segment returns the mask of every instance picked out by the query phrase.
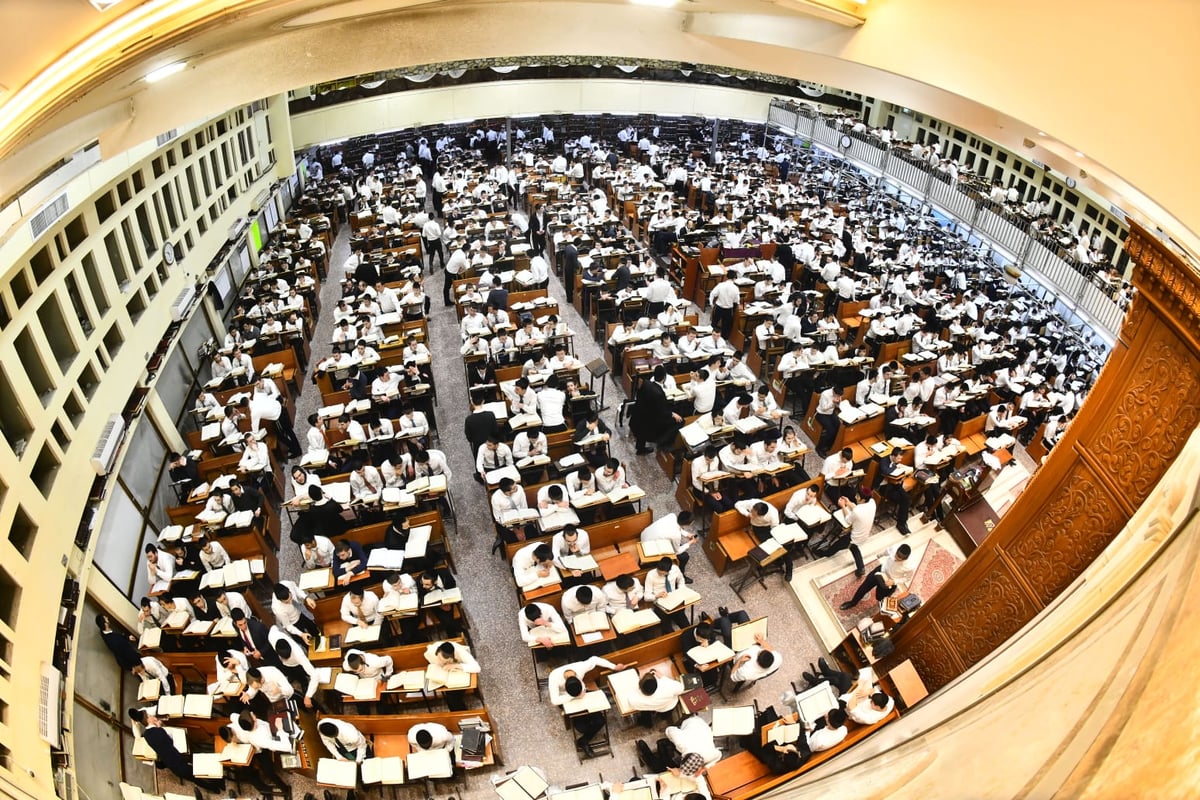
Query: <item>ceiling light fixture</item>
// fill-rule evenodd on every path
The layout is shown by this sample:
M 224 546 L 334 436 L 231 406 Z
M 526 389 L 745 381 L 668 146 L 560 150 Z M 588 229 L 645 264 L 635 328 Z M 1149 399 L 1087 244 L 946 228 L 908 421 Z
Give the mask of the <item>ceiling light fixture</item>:
M 175 62 L 171 63 L 147 73 L 144 79 L 148 83 L 155 83 L 184 70 L 189 62 L 185 60 Z
M 97 11 L 103 12 L 111 8 L 121 2 L 121 0 L 87 0 Z
M 1075 151 L 1075 156 L 1080 158 L 1084 158 L 1086 157 L 1084 153 L 1079 151 Z
M 1047 136 L 1047 135 L 1044 131 L 1038 130 L 1040 131 L 1037 131 L 1038 136 L 1043 137 Z

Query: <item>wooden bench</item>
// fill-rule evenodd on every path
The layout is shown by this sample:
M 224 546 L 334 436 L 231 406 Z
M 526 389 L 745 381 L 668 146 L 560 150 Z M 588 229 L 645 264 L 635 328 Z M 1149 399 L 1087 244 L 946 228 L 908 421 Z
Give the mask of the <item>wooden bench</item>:
M 900 718 L 898 712 L 894 708 L 891 713 L 874 725 L 864 726 L 847 721 L 848 732 L 846 738 L 833 748 L 813 754 L 800 768 L 784 774 L 773 774 L 768 767 L 749 751 L 742 751 L 723 759 L 708 769 L 706 777 L 714 800 L 747 800 L 782 785 L 804 773 L 817 767 L 853 746 L 892 720 Z
M 968 456 L 973 457 L 986 450 L 986 436 L 983 432 L 987 421 L 987 414 L 985 413 L 972 418 L 960 421 L 955 427 L 954 436 L 964 447 Z
M 492 737 L 483 761 L 485 767 L 503 763 L 497 730 L 491 720 L 486 707 L 460 711 L 449 711 L 395 715 L 341 715 L 336 718 L 352 725 L 373 740 L 375 757 L 407 756 L 409 751 L 407 738 L 408 730 L 419 724 L 436 723 L 443 725 L 453 733 L 458 733 L 461 722 L 478 718 L 488 725 Z
M 747 518 L 733 509 L 713 514 L 708 533 L 705 539 L 703 549 L 718 576 L 722 576 L 732 566 L 744 559 L 757 543 L 749 532 Z M 817 477 L 762 498 L 781 512 L 793 495 L 797 492 L 802 492 L 809 486 L 816 486 L 823 490 L 824 480 L 819 474 Z
M 302 390 L 304 371 L 300 366 L 294 349 L 288 348 L 280 350 L 253 356 L 251 360 L 257 376 L 269 364 L 278 363 L 283 365 L 283 369 L 279 376 L 292 389 L 286 394 L 297 397 Z

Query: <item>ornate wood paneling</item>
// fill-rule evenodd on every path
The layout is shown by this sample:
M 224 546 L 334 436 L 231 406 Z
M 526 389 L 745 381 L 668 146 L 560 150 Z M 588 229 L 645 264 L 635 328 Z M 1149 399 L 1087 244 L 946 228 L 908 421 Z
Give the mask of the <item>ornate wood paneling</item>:
M 1200 417 L 1200 376 L 1195 372 L 1196 358 L 1170 330 L 1159 326 L 1154 339 L 1146 344 L 1137 355 L 1124 393 L 1116 403 L 1104 409 L 1096 424 L 1080 432 L 1079 440 L 1102 472 L 1118 481 L 1135 509 L 1145 499 L 1178 453 Z
M 1028 587 L 1043 605 L 1047 604 L 1071 583 L 1095 558 L 1121 529 L 1128 518 L 1084 463 L 1076 462 L 1049 502 L 1041 509 L 1034 522 L 1003 548 L 1014 567 L 1025 580 Z
M 1076 579 L 1104 549 L 1157 484 L 1200 419 L 1200 276 L 1154 237 L 1133 224 L 1125 248 L 1136 263 L 1133 279 L 1138 291 L 1113 354 L 1072 426 L 1000 523 L 965 564 L 893 638 L 897 649 L 889 662 L 911 657 L 930 689 L 940 688 L 1001 645 Z
M 1006 563 L 994 554 L 994 561 L 979 582 L 941 615 L 941 627 L 945 635 L 953 642 L 958 658 L 965 668 L 977 662 L 1006 640 L 1041 609 L 1036 600 L 1028 595 Z

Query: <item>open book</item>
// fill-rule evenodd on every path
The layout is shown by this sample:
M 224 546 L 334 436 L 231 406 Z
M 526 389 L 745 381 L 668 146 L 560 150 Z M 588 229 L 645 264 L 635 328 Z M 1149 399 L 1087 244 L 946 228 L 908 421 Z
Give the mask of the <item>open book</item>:
M 361 764 L 361 774 L 362 782 L 367 785 L 375 784 L 396 785 L 404 783 L 404 760 L 399 756 L 391 756 L 389 757 L 367 758 Z
M 304 591 L 319 591 L 330 588 L 334 583 L 331 567 L 306 571 L 301 574 L 298 583 L 298 587 Z
M 371 701 L 378 699 L 380 688 L 380 683 L 378 679 L 373 677 L 361 677 L 349 672 L 341 672 L 334 681 L 334 689 L 356 700 Z
M 380 638 L 382 629 L 382 625 L 371 625 L 364 627 L 355 625 L 348 628 L 343 638 L 344 645 L 359 644 L 373 644 L 378 642 Z
M 658 606 L 666 611 L 672 611 L 678 608 L 697 602 L 701 599 L 701 595 L 687 586 L 683 586 L 669 593 L 665 596 L 655 601 Z
M 612 624 L 618 633 L 624 634 L 634 630 L 640 630 L 657 624 L 661 621 L 652 609 L 643 609 L 639 610 L 621 609 L 612 618 Z
M 608 710 L 611 706 L 604 692 L 596 690 L 587 692 L 580 697 L 568 700 L 562 707 L 564 714 L 572 714 L 602 712 Z
M 605 631 L 609 629 L 609 621 L 608 614 L 602 610 L 593 610 L 576 615 L 571 621 L 576 633 L 580 635 L 597 631 Z
M 400 690 L 406 692 L 418 692 L 423 691 L 425 683 L 425 670 L 405 670 L 394 674 L 387 680 L 386 689 L 390 691 Z
M 733 650 L 718 640 L 707 646 L 696 646 L 687 651 L 688 657 L 697 664 L 702 665 L 710 664 L 728 660 L 733 658 L 735 654 Z
M 378 604 L 378 609 L 381 614 L 390 615 L 396 615 L 415 614 L 418 608 L 416 591 L 405 594 L 397 592 L 386 593 Z
M 320 784 L 350 789 L 354 789 L 357 785 L 358 765 L 357 761 L 342 760 L 331 758 L 321 758 L 318 763 L 316 780 Z
M 753 706 L 712 708 L 712 731 L 714 736 L 745 736 L 755 731 L 755 715 Z

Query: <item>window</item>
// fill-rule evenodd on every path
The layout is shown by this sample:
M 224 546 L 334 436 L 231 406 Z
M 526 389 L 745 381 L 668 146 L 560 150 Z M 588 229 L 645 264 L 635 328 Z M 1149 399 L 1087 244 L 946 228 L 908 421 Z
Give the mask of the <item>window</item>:
M 21 368 L 30 385 L 39 397 L 43 406 L 48 406 L 54 391 L 55 386 L 45 367 L 38 347 L 29 329 L 25 328 L 16 338 L 14 346 L 20 361 Z
M 11 544 L 22 556 L 26 561 L 30 557 L 38 529 L 26 513 L 23 507 L 18 506 L 8 537 Z
M 82 264 L 90 292 L 98 313 L 101 317 L 108 311 L 110 305 L 96 266 L 95 260 L 91 253 L 86 253 L 82 259 Z M 90 325 L 86 332 L 91 333 Z
M 61 371 L 66 374 L 78 353 L 78 349 L 64 315 L 56 294 L 51 294 L 38 310 L 38 318 L 43 331 Z
M 51 449 L 48 441 L 43 446 L 34 465 L 30 476 L 44 497 L 49 497 L 60 469 L 60 460 Z
M 0 367 L 0 430 L 11 448 L 19 457 L 23 452 L 29 437 L 32 432 L 32 428 L 22 408 L 19 400 L 14 390 L 6 369 Z

